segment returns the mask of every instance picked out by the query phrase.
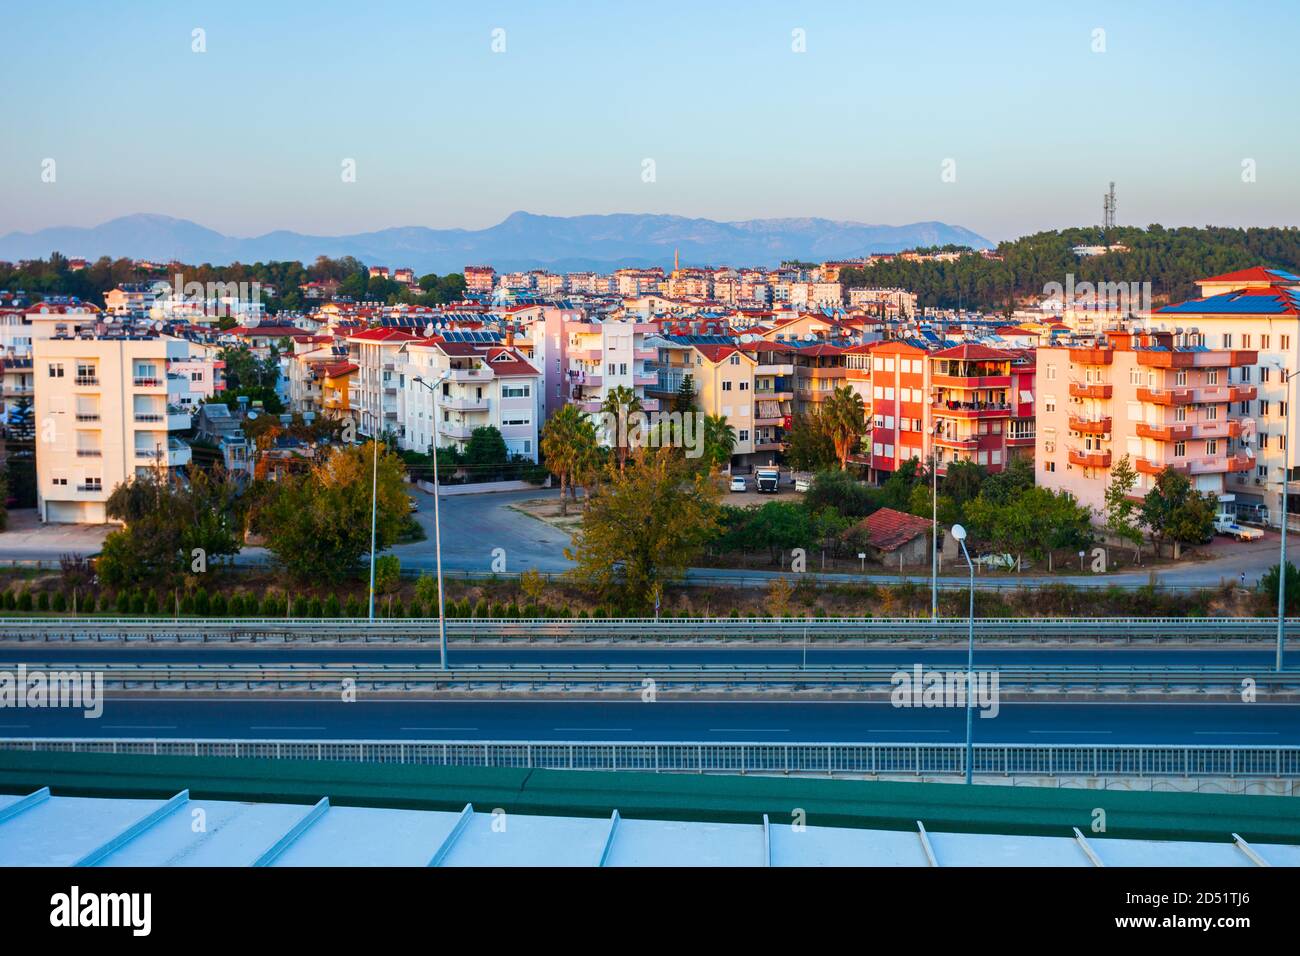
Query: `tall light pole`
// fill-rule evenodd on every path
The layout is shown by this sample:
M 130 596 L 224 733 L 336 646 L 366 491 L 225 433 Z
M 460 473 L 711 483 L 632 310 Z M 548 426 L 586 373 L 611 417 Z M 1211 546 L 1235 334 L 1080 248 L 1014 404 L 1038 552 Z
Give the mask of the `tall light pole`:
M 937 510 L 937 477 L 938 449 L 935 442 L 943 427 L 942 422 L 933 422 L 930 437 L 931 443 L 930 466 L 932 481 L 932 534 L 931 547 L 932 579 L 931 596 L 932 600 L 931 615 L 932 622 L 937 621 L 937 557 L 939 544 L 938 537 Z M 937 399 L 937 394 L 931 396 L 931 407 L 932 411 Z
M 377 472 L 378 450 L 378 436 L 372 435 L 373 456 L 372 477 L 372 512 L 369 573 L 369 602 L 368 619 L 373 623 L 375 612 L 375 588 L 376 554 L 377 502 Z
M 1287 534 L 1289 521 L 1288 506 L 1288 490 L 1290 466 L 1291 404 L 1290 381 L 1300 374 L 1300 369 L 1287 375 L 1284 369 L 1280 369 L 1286 389 L 1284 402 L 1285 410 L 1285 418 L 1281 515 L 1280 553 L 1278 583 L 1278 612 L 1275 669 L 1280 672 L 1283 668 L 1285 623 L 1285 600 L 1287 557 Z
M 429 389 L 433 396 L 433 419 L 434 437 L 433 460 L 435 539 L 435 554 L 438 596 L 440 666 L 444 671 L 447 667 L 447 644 L 445 622 L 444 591 L 441 561 L 439 499 L 439 487 L 437 457 L 438 449 L 437 435 L 438 419 L 438 387 L 449 375 L 449 370 L 443 370 L 431 385 L 418 375 L 413 380 Z
M 970 785 L 973 781 L 973 700 L 975 683 L 973 668 L 975 593 L 974 568 L 965 544 L 966 532 L 963 526 L 955 523 L 951 530 L 953 536 L 959 543 L 970 573 L 968 628 L 968 658 L 966 704 L 966 767 L 965 782 Z

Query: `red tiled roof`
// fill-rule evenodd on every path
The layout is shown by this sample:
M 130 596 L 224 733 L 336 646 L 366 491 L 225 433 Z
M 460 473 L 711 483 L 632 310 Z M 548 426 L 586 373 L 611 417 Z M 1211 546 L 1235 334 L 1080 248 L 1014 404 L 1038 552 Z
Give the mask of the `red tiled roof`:
M 959 345 L 931 353 L 931 358 L 950 359 L 981 360 L 1008 360 L 1013 357 L 1006 352 L 977 343 L 964 343 Z
M 539 371 L 514 350 L 501 347 L 496 347 L 488 349 L 488 363 L 496 375 L 504 376 L 537 375 Z
M 862 521 L 852 530 L 861 529 L 866 532 L 868 543 L 873 547 L 886 552 L 891 552 L 931 530 L 932 524 L 930 520 L 888 508 L 881 508 Z
M 396 328 L 373 328 L 362 332 L 350 335 L 350 339 L 365 341 L 382 342 L 405 342 L 417 340 L 421 337 Z
M 1207 278 L 1197 280 L 1198 283 L 1247 282 L 1267 282 L 1271 284 L 1282 285 L 1294 284 L 1272 273 L 1265 266 L 1255 266 L 1249 268 Z
M 707 358 L 711 362 L 715 363 L 719 362 L 738 351 L 735 345 L 713 344 L 695 344 L 693 347 Z

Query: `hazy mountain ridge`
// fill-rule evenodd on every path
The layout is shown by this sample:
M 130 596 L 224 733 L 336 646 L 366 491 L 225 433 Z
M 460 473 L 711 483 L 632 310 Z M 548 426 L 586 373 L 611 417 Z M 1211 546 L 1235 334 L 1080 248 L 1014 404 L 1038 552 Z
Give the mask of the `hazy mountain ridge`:
M 193 222 L 155 214 L 138 214 L 117 218 L 94 227 L 52 227 L 32 233 L 12 232 L 0 238 L 0 259 L 11 260 L 44 257 L 55 250 L 69 257 L 96 258 L 100 256 L 216 264 L 279 260 L 313 261 L 318 255 L 353 256 L 368 264 L 409 267 L 419 273 L 460 271 L 467 264 L 491 264 L 500 271 L 535 268 L 563 270 L 606 270 L 621 266 L 670 265 L 677 249 L 684 265 L 775 265 L 784 259 L 825 260 L 952 243 L 984 248 L 995 244 L 966 228 L 933 221 L 894 226 L 811 218 L 760 219 L 732 222 L 654 214 L 619 214 L 560 217 L 517 212 L 495 225 L 478 231 L 405 226 L 343 236 L 313 236 L 282 229 L 249 239 L 227 236 Z

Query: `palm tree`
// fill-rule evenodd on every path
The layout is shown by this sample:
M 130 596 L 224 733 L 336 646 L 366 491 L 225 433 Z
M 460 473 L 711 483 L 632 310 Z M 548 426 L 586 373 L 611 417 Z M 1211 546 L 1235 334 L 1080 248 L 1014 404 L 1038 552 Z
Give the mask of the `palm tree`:
M 721 466 L 729 462 L 736 443 L 736 430 L 728 422 L 725 415 L 709 415 L 704 418 L 703 434 L 704 456 L 707 464 Z
M 617 452 L 620 472 L 624 468 L 629 448 L 623 442 L 626 436 L 628 419 L 642 411 L 641 399 L 636 396 L 633 390 L 626 386 L 620 385 L 608 390 L 600 411 L 614 420 L 615 424 L 613 441 Z
M 542 431 L 540 443 L 547 468 L 560 479 L 561 515 L 567 515 L 567 493 L 572 495 L 578 478 L 590 465 L 597 443 L 596 430 L 591 420 L 580 412 L 576 406 L 565 404 L 547 422 Z
M 848 457 L 866 430 L 866 415 L 863 398 L 848 385 L 836 389 L 822 405 L 822 419 L 832 439 L 841 469 L 846 469 Z

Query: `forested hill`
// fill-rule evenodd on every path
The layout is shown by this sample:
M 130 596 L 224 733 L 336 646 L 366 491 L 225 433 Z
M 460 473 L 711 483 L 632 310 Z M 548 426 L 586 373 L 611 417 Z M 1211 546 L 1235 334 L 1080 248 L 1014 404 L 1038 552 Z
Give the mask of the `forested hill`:
M 918 293 L 921 306 L 999 308 L 1040 300 L 1046 283 L 1065 283 L 1067 274 L 1074 274 L 1076 282 L 1151 282 L 1155 302 L 1180 301 L 1197 296 L 1196 279 L 1257 265 L 1300 270 L 1300 228 L 1285 227 L 1239 229 L 1216 227 L 1167 229 L 1156 224 L 1146 228 L 1116 227 L 1105 238 L 1097 227 L 1038 233 L 1000 244 L 997 250 L 1004 261 L 991 260 L 974 253 L 952 262 L 881 261 L 862 269 L 844 269 L 839 275 L 845 286 L 901 287 Z M 1070 250 L 1077 245 L 1123 244 L 1129 251 L 1078 258 Z

